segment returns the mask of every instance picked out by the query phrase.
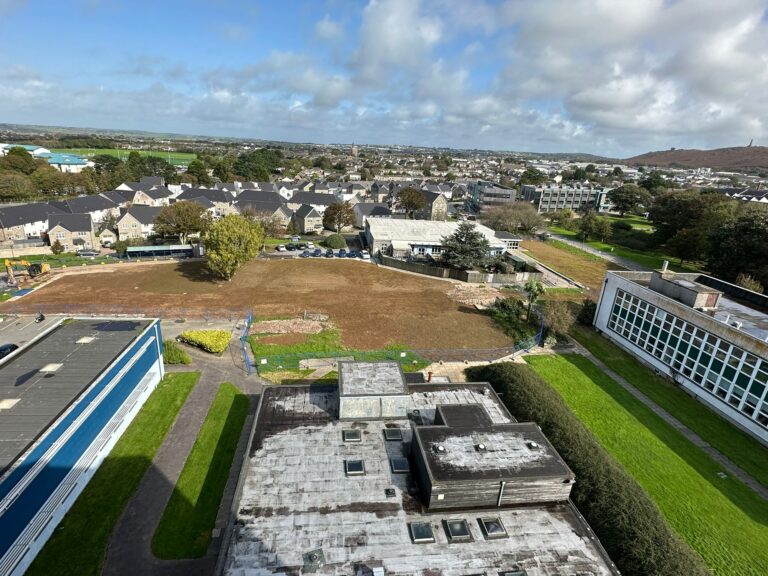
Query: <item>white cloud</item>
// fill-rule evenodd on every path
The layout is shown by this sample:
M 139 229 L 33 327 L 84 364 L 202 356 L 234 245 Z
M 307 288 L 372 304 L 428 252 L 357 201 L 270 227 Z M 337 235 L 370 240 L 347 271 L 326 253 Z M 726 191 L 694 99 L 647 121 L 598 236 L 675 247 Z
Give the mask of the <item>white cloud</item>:
M 334 41 L 342 37 L 343 31 L 341 24 L 333 20 L 327 15 L 315 24 L 315 33 L 320 40 L 329 41 Z

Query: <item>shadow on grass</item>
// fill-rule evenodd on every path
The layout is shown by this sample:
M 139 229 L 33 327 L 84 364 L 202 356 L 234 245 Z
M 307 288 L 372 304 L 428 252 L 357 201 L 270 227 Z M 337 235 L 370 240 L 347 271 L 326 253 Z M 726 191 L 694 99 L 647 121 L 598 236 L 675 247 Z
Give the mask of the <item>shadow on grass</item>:
M 603 372 L 589 360 L 580 356 L 566 354 L 561 357 L 586 376 L 613 399 L 675 454 L 681 458 L 705 480 L 754 521 L 768 526 L 768 504 L 755 494 L 737 478 L 731 477 L 742 489 L 738 490 L 728 490 L 726 485 L 715 483 L 715 476 L 721 468 L 708 454 L 692 443 L 684 436 Z M 730 473 L 726 472 L 731 479 Z
M 221 419 L 221 414 L 210 411 L 203 425 L 165 510 L 152 540 L 152 549 L 157 557 L 170 559 L 199 558 L 205 556 L 208 550 L 217 516 L 244 423 L 249 411 L 249 399 L 246 394 L 238 393 L 231 397 L 223 424 L 215 438 L 209 435 L 217 430 L 211 426 Z M 198 494 L 196 500 L 192 502 L 178 485 L 185 481 L 185 487 Z M 194 466 L 204 464 L 207 459 L 208 463 L 203 479 L 198 480 L 194 474 L 201 469 Z M 216 440 L 210 459 L 208 441 Z
M 190 261 L 185 260 L 177 262 L 176 271 L 186 279 L 196 282 L 209 283 L 219 282 L 221 279 L 213 275 L 208 269 L 203 261 Z

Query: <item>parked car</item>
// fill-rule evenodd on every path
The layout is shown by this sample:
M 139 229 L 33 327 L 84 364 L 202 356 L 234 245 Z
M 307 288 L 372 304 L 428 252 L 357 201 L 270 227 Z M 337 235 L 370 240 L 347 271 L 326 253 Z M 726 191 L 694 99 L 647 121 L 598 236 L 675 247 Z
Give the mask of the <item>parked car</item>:
M 363 250 L 360 254 L 360 257 L 365 260 L 370 260 L 371 257 L 370 254 L 367 250 Z
M 346 249 L 343 248 L 338 251 L 338 257 L 343 258 L 347 256 L 347 252 Z
M 291 241 L 294 242 L 298 242 L 301 240 L 300 236 L 296 235 L 292 235 L 294 236 L 291 236 Z
M 0 359 L 1 359 L 9 355 L 13 352 L 19 348 L 19 346 L 15 344 L 6 344 L 1 346 L 0 347 Z
M 357 251 L 351 250 L 347 253 L 347 257 L 350 258 L 356 258 L 358 257 L 358 253 L 356 252 Z
M 297 250 L 297 246 L 295 244 L 291 243 L 290 243 L 286 245 L 286 249 L 289 251 L 293 251 Z
M 299 250 L 306 250 L 308 247 L 309 246 L 305 243 L 299 243 L 297 246 Z
M 307 247 L 311 249 L 315 247 L 314 243 L 311 241 L 309 241 L 306 243 Z
M 281 244 L 276 247 L 276 251 L 280 252 L 284 252 L 288 250 L 284 244 Z
M 332 249 L 328 248 L 325 254 L 326 259 L 327 258 L 332 258 L 334 257 L 334 253 Z
M 322 254 L 322 250 L 319 248 L 317 248 L 312 252 L 312 256 L 315 257 L 320 257 Z
M 310 257 L 311 254 L 310 253 L 308 250 L 304 250 L 299 257 L 306 258 Z
M 96 257 L 100 255 L 100 251 L 93 249 L 86 249 L 82 250 L 78 250 L 75 254 L 79 257 L 86 258 L 92 258 Z

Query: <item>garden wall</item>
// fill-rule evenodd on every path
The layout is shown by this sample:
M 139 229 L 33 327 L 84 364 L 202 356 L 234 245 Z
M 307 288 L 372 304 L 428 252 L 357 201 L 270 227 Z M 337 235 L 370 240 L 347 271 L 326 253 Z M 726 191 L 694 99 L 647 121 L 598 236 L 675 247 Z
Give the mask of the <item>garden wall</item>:
M 387 256 L 379 255 L 382 265 L 411 272 L 441 278 L 448 278 L 471 283 L 522 284 L 530 280 L 542 281 L 543 274 L 539 272 L 520 272 L 513 274 L 496 274 L 471 271 L 463 271 L 417 262 L 411 262 Z

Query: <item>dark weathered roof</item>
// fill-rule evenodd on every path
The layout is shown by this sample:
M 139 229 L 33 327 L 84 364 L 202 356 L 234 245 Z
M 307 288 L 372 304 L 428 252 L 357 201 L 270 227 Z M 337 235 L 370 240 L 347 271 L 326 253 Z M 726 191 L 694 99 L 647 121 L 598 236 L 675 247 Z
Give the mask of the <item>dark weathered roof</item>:
M 242 201 L 238 200 L 235 204 L 239 211 L 247 209 L 253 210 L 255 212 L 264 212 L 272 214 L 282 209 L 287 210 L 286 214 L 290 214 L 291 211 L 281 202 L 270 200 L 263 201 L 259 200 L 250 200 Z
M 295 212 L 296 217 L 302 219 L 309 217 L 320 217 L 320 214 L 310 205 L 306 204 L 302 204 Z
M 144 176 L 140 178 L 140 184 L 144 185 L 159 186 L 165 186 L 165 181 L 164 177 L 158 176 Z
M 135 194 L 135 191 L 119 190 L 112 190 L 101 193 L 103 194 L 100 194 L 113 202 L 117 205 L 122 205 L 132 200 Z
M 45 203 L 37 202 L 35 203 L 26 204 L 4 208 L 0 208 L 0 227 L 5 228 L 38 222 L 47 220 L 49 215 L 65 213 L 58 207 Z
M 359 203 L 354 205 L 354 211 L 364 216 L 387 216 L 392 214 L 386 203 Z
M 142 190 L 143 193 L 156 200 L 171 197 L 172 193 L 167 187 L 163 186 L 155 186 L 149 189 Z
M 202 188 L 189 188 L 177 196 L 176 200 L 188 200 L 194 198 L 204 197 L 215 203 L 223 203 L 230 204 L 234 198 L 232 194 L 226 191 L 222 190 Z
M 328 194 L 323 194 L 311 192 L 305 192 L 301 191 L 293 195 L 290 201 L 291 203 L 295 203 L 327 206 L 338 202 L 334 195 Z
M 162 207 L 158 207 L 134 204 L 127 210 L 127 214 L 129 214 L 142 224 L 152 224 L 159 213 L 162 209 Z
M 281 204 L 285 202 L 284 198 L 275 191 L 267 191 L 261 190 L 250 189 L 246 190 L 243 190 L 238 196 L 236 200 L 237 204 L 259 202 L 266 202 L 278 204 Z
M 184 201 L 193 202 L 194 202 L 201 205 L 202 206 L 207 209 L 213 208 L 214 204 L 208 199 L 204 197 L 197 197 L 199 198 L 194 198 L 186 200 Z
M 433 205 L 436 200 L 442 196 L 442 194 L 438 192 L 433 192 L 426 190 L 421 189 L 420 192 L 422 196 L 428 205 Z
M 86 213 L 77 213 L 75 214 L 59 214 L 50 216 L 48 229 L 51 230 L 56 226 L 60 226 L 71 232 L 88 231 L 92 231 L 92 219 L 90 214 Z

